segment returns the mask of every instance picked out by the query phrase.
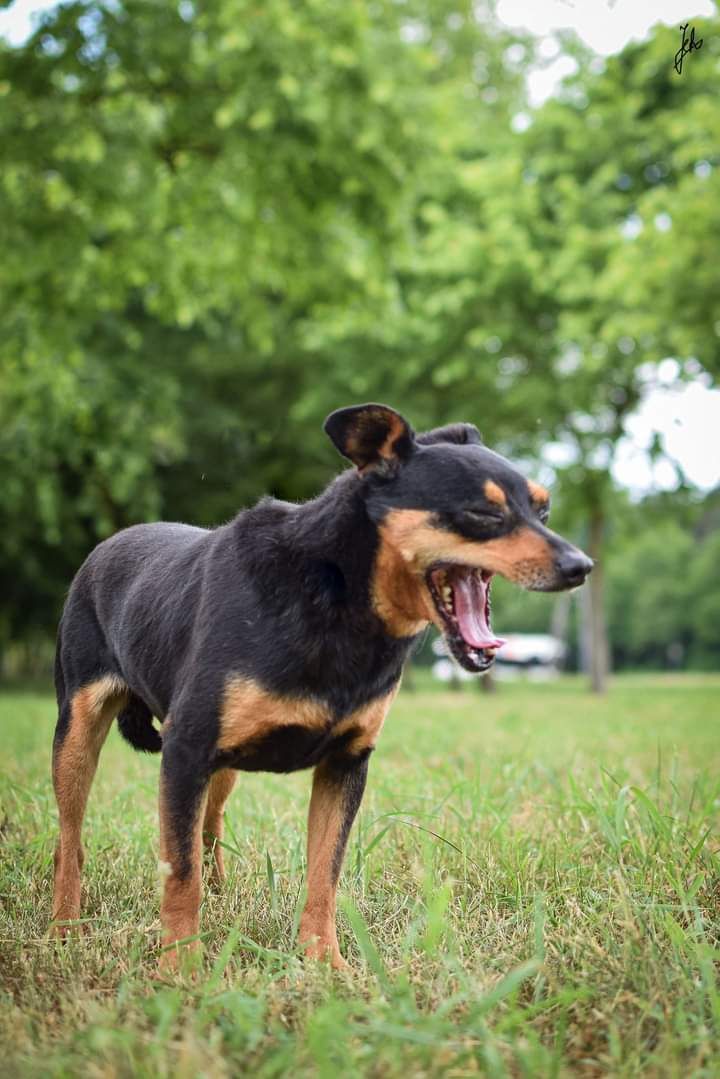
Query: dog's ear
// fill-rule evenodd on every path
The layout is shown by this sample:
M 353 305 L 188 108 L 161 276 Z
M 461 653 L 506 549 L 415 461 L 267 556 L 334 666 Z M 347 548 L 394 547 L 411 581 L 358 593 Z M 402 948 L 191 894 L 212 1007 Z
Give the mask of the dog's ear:
M 324 422 L 324 430 L 341 454 L 354 463 L 361 472 L 379 467 L 387 467 L 401 462 L 409 457 L 415 445 L 414 434 L 409 424 L 397 411 L 383 404 L 370 403 L 340 409 L 331 413 Z
M 482 439 L 480 433 L 474 425 L 467 423 L 455 423 L 428 431 L 417 436 L 417 442 L 421 445 L 430 445 L 442 442 L 460 444 L 482 444 Z

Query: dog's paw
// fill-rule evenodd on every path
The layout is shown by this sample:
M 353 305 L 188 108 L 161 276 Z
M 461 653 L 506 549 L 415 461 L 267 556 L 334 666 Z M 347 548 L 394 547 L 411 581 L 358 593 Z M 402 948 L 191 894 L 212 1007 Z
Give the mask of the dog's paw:
M 184 978 L 196 979 L 200 974 L 203 963 L 203 950 L 199 941 L 195 940 L 180 944 L 166 945 L 161 952 L 156 972 L 154 976 L 156 980 L 165 981 L 169 979 Z
M 302 935 L 299 942 L 306 959 L 329 963 L 332 969 L 340 971 L 350 971 L 351 967 L 341 955 L 336 938 L 322 937 L 316 934 L 307 933 Z
M 48 931 L 48 935 L 51 940 L 61 941 L 65 941 L 71 938 L 77 938 L 86 935 L 88 931 L 88 926 L 86 922 L 79 920 L 79 914 L 74 916 L 64 914 L 60 914 L 51 921 Z

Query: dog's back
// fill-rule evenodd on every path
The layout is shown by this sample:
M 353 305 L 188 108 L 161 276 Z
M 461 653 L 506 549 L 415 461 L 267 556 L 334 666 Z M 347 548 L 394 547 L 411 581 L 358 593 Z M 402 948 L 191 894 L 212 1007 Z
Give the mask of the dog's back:
M 123 682 L 133 693 L 140 697 L 161 720 L 166 714 L 172 669 L 182 662 L 183 644 L 188 635 L 187 615 L 202 584 L 202 567 L 212 543 L 213 532 L 183 524 L 157 523 L 132 526 L 101 542 L 89 555 L 72 582 L 61 621 L 58 639 L 56 671 L 61 675 L 58 696 L 69 697 L 81 687 L 107 676 Z

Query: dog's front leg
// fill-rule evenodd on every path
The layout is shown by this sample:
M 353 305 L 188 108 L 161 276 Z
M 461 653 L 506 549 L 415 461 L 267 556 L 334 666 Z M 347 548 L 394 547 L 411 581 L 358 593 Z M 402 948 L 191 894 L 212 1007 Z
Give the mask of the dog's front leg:
M 179 951 L 178 944 L 187 940 L 186 946 L 191 952 L 198 947 L 199 914 L 201 895 L 202 845 L 202 825 L 206 802 L 209 774 L 193 748 L 176 739 L 164 745 L 160 779 L 160 857 L 165 876 L 161 913 L 164 949 L 160 961 L 161 969 L 178 967 Z
M 307 898 L 299 929 L 299 940 L 309 957 L 329 959 L 333 967 L 340 969 L 348 967 L 341 956 L 337 942 L 335 920 L 337 886 L 348 836 L 363 795 L 367 775 L 368 753 L 356 757 L 346 753 L 330 756 L 315 768 L 308 820 Z

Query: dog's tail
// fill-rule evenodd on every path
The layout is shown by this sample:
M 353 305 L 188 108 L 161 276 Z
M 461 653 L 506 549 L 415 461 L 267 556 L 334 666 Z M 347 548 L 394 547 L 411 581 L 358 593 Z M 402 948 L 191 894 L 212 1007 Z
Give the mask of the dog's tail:
M 119 714 L 117 718 L 119 730 L 124 739 L 130 743 L 137 750 L 152 753 L 159 752 L 162 747 L 162 738 L 160 733 L 153 725 L 153 717 L 151 711 L 143 701 L 133 694 L 130 698 L 126 706 Z

